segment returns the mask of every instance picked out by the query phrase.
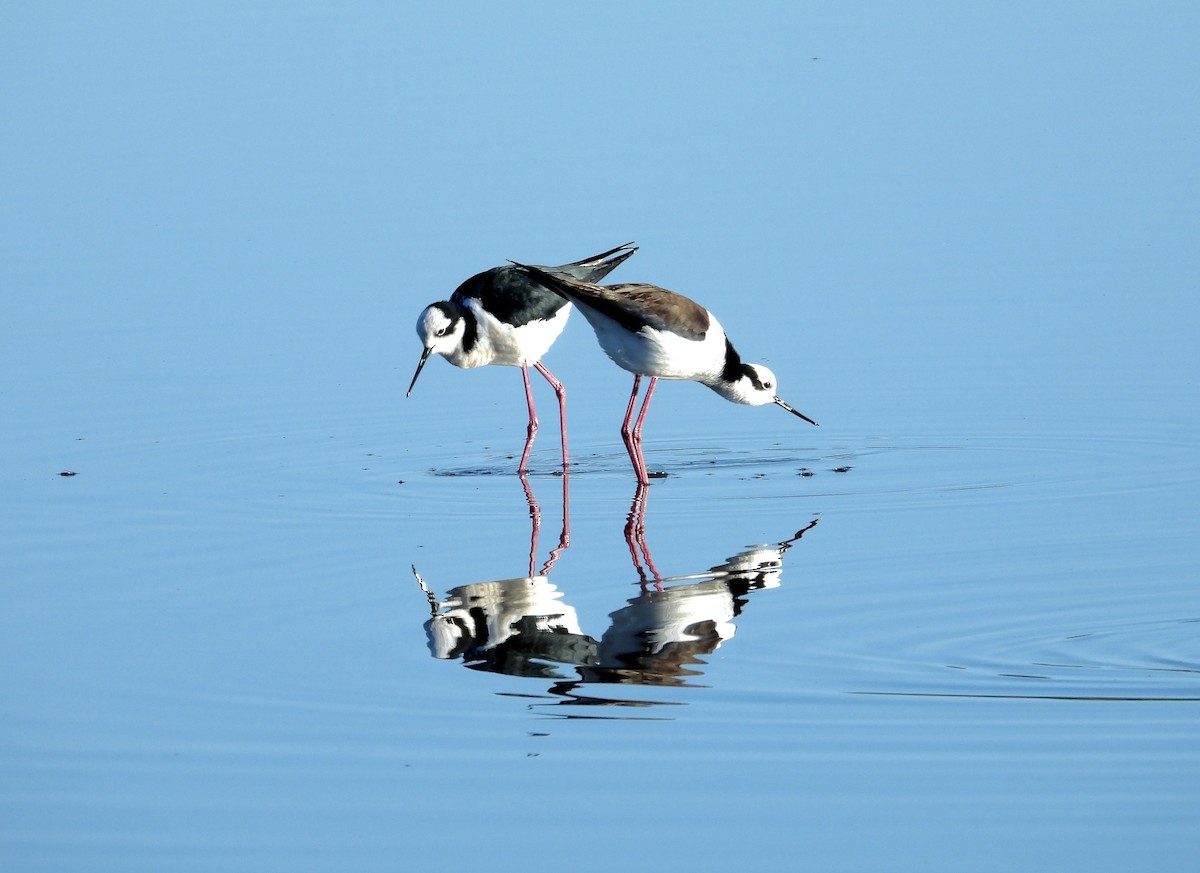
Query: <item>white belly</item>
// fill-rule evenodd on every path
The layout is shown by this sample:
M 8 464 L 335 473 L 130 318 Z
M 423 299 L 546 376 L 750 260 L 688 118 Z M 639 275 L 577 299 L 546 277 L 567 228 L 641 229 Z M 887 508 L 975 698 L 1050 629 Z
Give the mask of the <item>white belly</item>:
M 665 379 L 705 381 L 719 374 L 724 365 L 725 347 L 725 335 L 720 325 L 713 318 L 710 328 L 702 340 L 687 339 L 673 333 L 656 331 L 648 326 L 635 335 L 603 315 L 588 318 L 594 329 L 601 347 L 614 363 L 630 372 Z
M 478 334 L 475 346 L 468 352 L 461 352 L 455 357 L 448 357 L 451 363 L 460 367 L 474 367 L 488 365 L 513 366 L 532 365 L 541 359 L 557 339 L 565 327 L 572 307 L 568 304 L 561 308 L 550 319 L 533 321 L 516 328 L 498 320 L 477 306 L 471 307 L 478 324 Z

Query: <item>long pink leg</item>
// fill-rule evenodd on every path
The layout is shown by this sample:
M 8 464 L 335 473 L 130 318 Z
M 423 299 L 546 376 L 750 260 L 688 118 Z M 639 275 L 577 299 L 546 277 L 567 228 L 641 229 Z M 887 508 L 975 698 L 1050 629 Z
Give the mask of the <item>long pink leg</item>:
M 635 471 L 639 484 L 648 484 L 648 478 L 645 474 L 644 467 L 639 458 L 640 453 L 634 442 L 632 422 L 637 399 L 640 387 L 641 375 L 636 373 L 626 414 L 622 424 L 621 433 Z
M 534 366 L 550 384 L 554 390 L 559 403 L 562 458 L 564 470 L 569 466 L 567 442 L 566 411 L 565 406 L 566 390 L 562 383 L 551 374 L 549 370 L 540 362 L 536 362 Z
M 639 483 L 643 485 L 649 485 L 648 469 L 644 457 L 642 446 L 642 430 L 650 402 L 657 383 L 657 377 L 651 377 L 640 412 L 631 432 L 631 440 L 637 454 L 635 465 L 639 470 Z
M 522 364 L 522 371 L 528 407 L 529 419 L 527 434 L 527 439 L 518 469 L 518 474 L 524 475 L 528 468 L 527 463 L 539 425 L 536 413 L 530 380 L 527 366 Z

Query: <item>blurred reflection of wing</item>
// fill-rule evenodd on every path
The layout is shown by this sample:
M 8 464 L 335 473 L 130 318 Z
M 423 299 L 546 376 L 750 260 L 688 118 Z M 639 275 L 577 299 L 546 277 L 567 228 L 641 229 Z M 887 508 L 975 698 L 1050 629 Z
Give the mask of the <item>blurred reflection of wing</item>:
M 580 630 L 575 609 L 562 602 L 562 593 L 541 575 L 463 585 L 451 590 L 425 625 L 431 652 L 435 658 L 448 659 L 462 658 L 467 667 L 515 675 L 553 679 L 562 677 L 548 662 L 578 665 L 595 662 L 596 642 Z
M 440 659 L 461 659 L 468 668 L 553 681 L 546 702 L 536 706 L 640 707 L 681 704 L 675 701 L 606 697 L 586 686 L 689 687 L 702 672 L 706 658 L 736 633 L 735 620 L 743 613 L 752 592 L 780 586 L 783 554 L 818 522 L 814 520 L 786 541 L 749 548 L 703 573 L 661 578 L 646 546 L 641 512 L 635 498 L 634 514 L 625 531 L 639 578 L 640 593 L 610 615 L 610 625 L 598 641 L 582 631 L 574 608 L 563 602 L 563 596 L 544 574 L 457 586 L 440 601 L 413 570 L 430 603 L 431 617 L 425 624 L 431 654 Z M 638 557 L 643 557 L 655 580 L 650 587 Z
M 600 640 L 595 665 L 581 665 L 579 682 L 557 688 L 558 693 L 577 691 L 578 685 L 592 683 L 688 686 L 688 679 L 702 674 L 703 659 L 736 633 L 734 621 L 743 611 L 750 592 L 779 586 L 784 552 L 817 523 L 815 519 L 789 539 L 779 543 L 752 547 L 703 574 L 661 579 L 651 590 L 645 587 L 622 608 L 610 614 L 611 624 Z
M 724 579 L 713 579 L 668 587 L 660 591 L 644 591 L 625 606 L 610 614 L 611 623 L 599 643 L 597 670 L 591 671 L 593 680 L 635 684 L 678 685 L 686 684 L 684 676 L 700 674 L 688 666 L 703 663 L 701 656 L 709 654 L 736 632 L 732 620 L 736 613 L 734 599 Z

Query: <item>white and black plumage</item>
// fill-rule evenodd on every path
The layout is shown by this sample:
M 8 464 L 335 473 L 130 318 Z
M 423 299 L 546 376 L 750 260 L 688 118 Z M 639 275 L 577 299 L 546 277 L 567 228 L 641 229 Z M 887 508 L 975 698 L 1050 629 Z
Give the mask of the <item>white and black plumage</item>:
M 447 300 L 427 305 L 417 320 L 416 330 L 424 349 L 406 395 L 410 394 L 430 354 L 440 354 L 456 367 L 471 368 L 490 365 L 517 366 L 522 370 L 529 415 L 527 439 L 517 472 L 524 475 L 538 423 L 528 372 L 532 364 L 553 387 L 559 402 L 563 467 L 568 464 L 565 412 L 565 388 L 540 361 L 565 327 L 571 306 L 562 296 L 546 288 L 539 280 L 517 266 L 503 265 L 477 274 L 463 282 Z M 638 249 L 631 242 L 596 255 L 557 267 L 540 267 L 544 274 L 589 282 L 601 280 Z
M 591 325 L 603 350 L 618 366 L 635 374 L 633 389 L 621 431 L 640 483 L 648 484 L 648 474 L 641 446 L 642 426 L 658 379 L 687 380 L 702 383 L 732 402 L 755 406 L 775 404 L 816 426 L 815 421 L 787 404 L 778 396 L 776 376 L 764 365 L 743 363 L 716 317 L 708 310 L 686 296 L 650 284 L 626 284 L 603 286 L 550 272 L 535 266 L 515 265 L 577 307 Z M 642 376 L 651 377 L 638 418 L 632 421 Z

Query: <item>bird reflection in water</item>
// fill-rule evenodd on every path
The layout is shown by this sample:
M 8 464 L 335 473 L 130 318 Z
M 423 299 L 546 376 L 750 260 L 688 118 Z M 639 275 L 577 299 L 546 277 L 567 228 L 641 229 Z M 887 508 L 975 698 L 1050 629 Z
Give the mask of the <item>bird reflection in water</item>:
M 540 570 L 536 569 L 542 511 L 526 475 L 520 477 L 531 519 L 528 576 L 467 584 L 453 588 L 440 601 L 413 566 L 413 572 L 430 605 L 431 617 L 425 624 L 431 654 L 438 659 L 462 659 L 469 668 L 537 678 L 559 678 L 546 661 L 577 663 L 576 648 L 594 649 L 594 642 L 582 635 L 574 609 L 560 601 L 562 596 L 548 578 L 552 567 L 570 543 L 569 500 L 569 477 L 562 475 L 563 523 L 558 544 L 551 550 Z
M 569 540 L 566 522 L 567 482 L 564 476 L 564 533 L 539 574 L 533 571 L 540 511 L 526 480 L 525 487 L 534 520 L 530 576 L 457 585 L 440 600 L 417 574 L 432 611 L 425 625 L 431 654 L 437 659 L 462 660 L 467 668 L 552 681 L 546 695 L 518 695 L 544 699 L 544 705 L 639 707 L 662 705 L 668 701 L 604 697 L 585 692 L 586 686 L 626 686 L 689 687 L 702 672 L 704 659 L 735 634 L 735 620 L 741 615 L 752 592 L 779 586 L 783 554 L 818 523 L 815 518 L 785 541 L 752 547 L 705 571 L 689 575 L 662 577 L 646 542 L 647 486 L 638 486 L 625 525 L 625 536 L 638 578 L 639 593 L 609 615 L 609 627 L 597 638 L 582 631 L 576 611 L 547 576 Z

